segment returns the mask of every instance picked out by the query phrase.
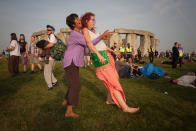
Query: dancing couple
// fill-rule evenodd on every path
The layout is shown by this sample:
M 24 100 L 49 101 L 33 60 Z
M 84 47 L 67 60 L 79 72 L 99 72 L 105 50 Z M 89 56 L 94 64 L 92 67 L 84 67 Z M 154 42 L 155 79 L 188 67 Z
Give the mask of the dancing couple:
M 87 45 L 90 50 L 91 50 L 93 63 L 96 68 L 96 74 L 99 79 L 102 80 L 108 91 L 108 95 L 107 99 L 106 104 L 115 104 L 125 112 L 133 113 L 137 112 L 140 108 L 134 108 L 130 107 L 126 104 L 126 100 L 125 95 L 121 86 L 119 82 L 119 77 L 116 71 L 115 67 L 115 63 L 113 58 L 110 53 L 120 56 L 111 49 L 107 47 L 102 39 L 111 37 L 112 34 L 107 30 L 101 35 L 94 30 L 95 26 L 95 15 L 89 12 L 84 14 L 80 20 L 77 14 L 73 14 L 69 15 L 66 19 L 66 23 L 72 30 L 69 39 L 67 49 L 65 53 L 63 63 L 69 87 L 68 88 L 67 93 L 63 102 L 62 105 L 65 106 L 67 105 L 67 109 L 65 113 L 65 117 L 78 117 L 79 115 L 73 112 L 72 107 L 78 105 L 79 95 L 81 86 L 79 76 L 79 67 L 82 67 L 84 64 L 84 49 Z M 82 34 L 81 32 L 82 29 Z

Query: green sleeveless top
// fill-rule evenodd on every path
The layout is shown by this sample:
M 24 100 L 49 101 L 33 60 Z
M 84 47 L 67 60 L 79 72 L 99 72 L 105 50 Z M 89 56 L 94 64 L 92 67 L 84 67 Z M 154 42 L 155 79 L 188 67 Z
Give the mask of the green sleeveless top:
M 100 61 L 100 60 L 97 55 L 96 53 L 91 53 L 93 63 L 96 68 L 99 67 L 106 65 L 109 63 L 109 59 L 106 51 L 99 51 L 100 55 L 104 57 L 106 59 L 105 63 L 102 64 Z

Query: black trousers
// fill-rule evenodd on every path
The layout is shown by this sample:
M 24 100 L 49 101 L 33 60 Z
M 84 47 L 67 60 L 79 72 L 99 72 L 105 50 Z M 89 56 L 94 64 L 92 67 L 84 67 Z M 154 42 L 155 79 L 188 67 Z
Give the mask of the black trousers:
M 126 54 L 123 52 L 120 53 L 122 57 L 123 55 L 126 60 Z
M 142 60 L 141 54 L 138 54 L 139 61 L 140 60 Z
M 66 75 L 68 83 L 68 88 L 65 98 L 67 100 L 67 104 L 70 105 L 77 106 L 78 104 L 79 99 L 79 95 L 81 87 L 80 84 L 79 71 L 79 67 L 75 66 L 76 65 L 72 62 L 73 63 L 69 66 L 65 68 Z
M 177 66 L 178 61 L 178 57 L 173 57 L 172 62 L 172 68 L 176 68 Z
M 126 60 L 128 63 L 130 57 L 132 60 L 132 54 L 128 53 L 127 54 Z
M 153 63 L 154 57 L 154 56 L 151 52 L 149 55 L 150 63 Z
M 180 57 L 179 58 L 179 62 L 181 68 L 182 66 L 182 59 L 184 58 Z

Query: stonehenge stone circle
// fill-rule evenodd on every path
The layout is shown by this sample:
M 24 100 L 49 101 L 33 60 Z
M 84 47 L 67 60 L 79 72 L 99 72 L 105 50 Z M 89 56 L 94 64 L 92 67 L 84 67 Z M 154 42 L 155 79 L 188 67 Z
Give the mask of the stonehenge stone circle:
M 107 46 L 111 47 L 115 44 L 113 43 L 117 43 L 117 47 L 119 48 L 123 42 L 126 45 L 128 42 L 133 48 L 133 53 L 136 54 L 137 54 L 137 50 L 138 48 L 141 50 L 142 56 L 148 55 L 148 50 L 151 45 L 155 49 L 157 49 L 159 45 L 160 41 L 159 39 L 156 39 L 154 33 L 147 31 L 142 30 L 128 29 L 121 28 L 117 29 L 114 29 L 112 36 L 108 39 L 104 39 L 104 40 L 107 45 Z M 67 28 L 61 28 L 59 32 L 55 35 L 60 39 L 67 45 L 71 29 Z M 47 32 L 46 30 L 41 30 L 43 31 L 35 32 L 31 35 L 35 37 L 37 41 L 42 39 L 46 40 L 48 39 Z M 121 34 L 125 34 L 126 36 L 124 40 L 122 39 Z M 138 37 L 140 42 L 139 44 L 138 42 Z

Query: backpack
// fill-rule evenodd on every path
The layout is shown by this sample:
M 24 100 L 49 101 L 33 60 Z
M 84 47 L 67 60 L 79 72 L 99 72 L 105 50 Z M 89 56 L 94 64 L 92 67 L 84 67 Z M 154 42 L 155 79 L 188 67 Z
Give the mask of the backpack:
M 43 49 L 44 49 L 44 48 L 49 42 L 45 40 L 41 40 L 36 43 L 36 47 Z
M 63 57 L 64 53 L 66 49 L 66 47 L 64 43 L 61 41 L 63 40 L 61 40 L 55 36 L 57 40 L 57 41 L 54 45 L 50 50 L 50 56 L 54 59 L 58 61 L 60 61 Z

